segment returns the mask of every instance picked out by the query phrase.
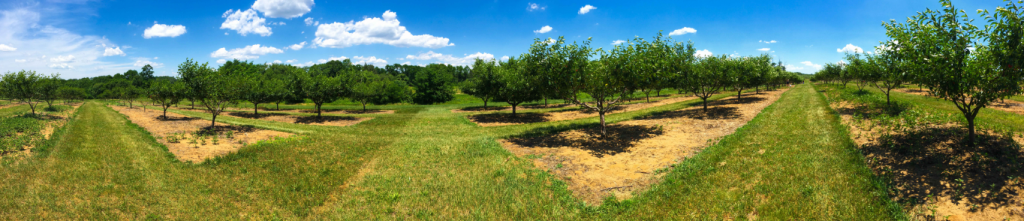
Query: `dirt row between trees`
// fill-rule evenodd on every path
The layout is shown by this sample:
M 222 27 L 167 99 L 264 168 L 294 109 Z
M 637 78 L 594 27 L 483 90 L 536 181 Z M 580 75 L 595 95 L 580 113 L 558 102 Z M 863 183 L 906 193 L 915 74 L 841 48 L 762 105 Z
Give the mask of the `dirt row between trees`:
M 302 116 L 278 113 L 265 113 L 255 114 L 247 112 L 227 112 L 226 114 L 230 116 L 238 117 L 261 120 L 273 121 L 286 123 L 301 124 L 325 126 L 336 126 L 341 127 L 354 125 L 367 120 L 374 119 L 365 117 L 361 118 L 346 116 L 323 116 L 319 117 L 315 116 Z
M 700 106 L 661 113 L 643 119 L 627 121 L 608 125 L 607 137 L 601 138 L 599 126 L 537 137 L 512 138 L 499 141 L 507 149 L 519 157 L 532 159 L 535 166 L 549 171 L 567 183 L 575 196 L 592 205 L 599 205 L 605 196 L 612 195 L 620 199 L 630 198 L 637 191 L 645 190 L 649 185 L 659 182 L 669 167 L 691 157 L 721 138 L 734 132 L 758 115 L 763 109 L 773 103 L 789 88 L 781 90 L 763 92 L 758 95 L 744 95 L 742 99 L 732 97 L 710 102 L 707 113 Z
M 292 136 L 294 134 L 276 131 L 260 129 L 250 126 L 237 126 L 217 122 L 215 128 L 211 131 L 209 120 L 191 117 L 169 112 L 166 119 L 162 117 L 162 112 L 157 110 L 149 110 L 139 107 L 132 108 L 110 105 L 111 108 L 128 117 L 130 121 L 142 127 L 148 131 L 162 144 L 181 161 L 197 163 L 212 158 L 235 152 L 243 146 L 259 142 Z
M 1020 147 L 1024 140 L 1019 136 L 1007 136 L 990 131 L 978 131 L 978 144 L 974 145 L 964 139 L 967 133 L 963 126 L 955 123 L 937 124 L 920 123 L 913 125 L 904 120 L 897 120 L 897 126 L 854 117 L 854 114 L 866 114 L 862 106 L 841 101 L 829 105 L 840 114 L 842 123 L 848 126 L 851 137 L 864 154 L 868 165 L 875 174 L 890 182 L 892 199 L 904 206 L 903 210 L 915 220 L 1024 220 L 1024 171 L 1020 171 L 1020 163 L 1024 162 L 1024 151 Z
M 502 126 L 532 123 L 571 120 L 598 116 L 597 112 L 586 109 L 572 109 L 542 113 L 518 113 L 514 116 L 510 113 L 492 113 L 471 115 L 467 116 L 469 120 L 483 127 Z M 609 114 L 627 112 L 662 106 L 694 99 L 698 99 L 696 96 L 689 95 L 664 99 L 652 102 L 645 102 L 616 106 L 613 111 L 606 113 Z

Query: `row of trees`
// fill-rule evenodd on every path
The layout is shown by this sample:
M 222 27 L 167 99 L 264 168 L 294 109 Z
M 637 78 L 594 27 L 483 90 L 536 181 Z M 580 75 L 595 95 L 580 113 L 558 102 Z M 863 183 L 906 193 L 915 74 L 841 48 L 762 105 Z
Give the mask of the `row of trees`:
M 888 101 L 891 90 L 905 84 L 916 84 L 928 89 L 931 95 L 953 102 L 966 118 L 970 140 L 975 139 L 975 120 L 980 110 L 997 100 L 1022 93 L 1024 54 L 1024 11 L 1011 0 L 1003 7 L 997 7 L 995 12 L 979 9 L 978 13 L 988 23 L 979 28 L 965 11 L 957 8 L 948 0 L 941 0 L 942 10 L 927 10 L 907 19 L 905 23 L 898 23 L 894 20 L 883 24 L 890 39 L 879 44 L 874 55 L 847 55 L 848 64 L 827 64 L 812 80 L 845 84 L 856 80 L 860 85 L 872 83 L 885 93 Z
M 85 98 L 85 91 L 79 88 L 64 86 L 58 74 L 47 75 L 39 74 L 33 71 L 23 71 L 6 73 L 0 76 L 0 96 L 9 99 L 12 103 L 16 100 L 28 104 L 33 114 L 35 114 L 40 101 L 46 103 L 48 107 L 52 108 L 54 102 L 60 99 L 69 100 L 79 100 Z
M 527 53 L 502 61 L 492 61 L 476 60 L 471 71 L 471 77 L 461 87 L 461 92 L 481 98 L 486 103 L 493 100 L 503 101 L 511 105 L 515 116 L 517 106 L 524 103 L 555 98 L 562 99 L 598 113 L 605 134 L 605 113 L 637 94 L 642 94 L 648 101 L 651 94 L 659 94 L 663 89 L 672 88 L 691 93 L 702 99 L 707 111 L 707 99 L 717 93 L 728 90 L 736 90 L 739 97 L 745 89 L 754 88 L 759 92 L 762 87 L 769 87 L 802 81 L 796 73 L 786 72 L 781 63 L 773 63 L 767 55 L 752 57 L 739 57 L 717 56 L 700 57 L 695 55 L 696 50 L 692 43 L 676 42 L 659 34 L 651 42 L 640 38 L 616 46 L 609 51 L 591 48 L 589 39 L 580 43 L 567 44 L 562 37 L 553 42 L 536 40 Z

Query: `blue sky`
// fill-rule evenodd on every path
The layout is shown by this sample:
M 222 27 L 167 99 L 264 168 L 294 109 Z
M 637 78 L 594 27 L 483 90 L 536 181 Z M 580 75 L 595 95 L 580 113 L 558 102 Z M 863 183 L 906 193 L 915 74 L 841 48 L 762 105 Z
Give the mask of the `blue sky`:
M 940 8 L 938 1 L 637 1 L 633 2 L 609 1 L 338 1 L 304 0 L 184 1 L 7 0 L 0 2 L 0 72 L 30 70 L 46 73 L 60 73 L 65 79 L 115 74 L 147 64 L 155 65 L 157 75 L 175 75 L 177 66 L 187 58 L 216 65 L 220 61 L 233 59 L 250 60 L 258 63 L 279 62 L 303 66 L 346 58 L 354 62 L 378 65 L 401 63 L 420 65 L 432 63 L 467 64 L 477 57 L 499 59 L 524 53 L 535 38 L 547 39 L 563 36 L 569 41 L 581 41 L 592 36 L 594 47 L 611 48 L 616 40 L 629 40 L 637 36 L 649 39 L 661 31 L 679 41 L 693 41 L 698 49 L 715 54 L 746 56 L 768 53 L 786 64 L 791 71 L 814 73 L 822 64 L 839 62 L 844 54 L 838 50 L 859 48 L 868 51 L 886 38 L 882 22 L 894 19 L 901 21 L 926 8 Z M 952 1 L 976 18 L 975 9 L 993 9 L 1004 4 L 1001 0 Z

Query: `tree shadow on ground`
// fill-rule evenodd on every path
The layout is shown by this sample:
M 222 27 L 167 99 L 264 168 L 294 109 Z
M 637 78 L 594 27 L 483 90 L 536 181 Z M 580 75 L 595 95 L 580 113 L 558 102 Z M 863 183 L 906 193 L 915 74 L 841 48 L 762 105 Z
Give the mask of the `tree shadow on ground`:
M 659 119 L 688 118 L 706 120 L 711 120 L 734 119 L 740 117 L 737 107 L 709 107 L 707 111 L 701 108 L 692 108 L 680 110 L 663 112 L 650 116 L 643 117 L 642 119 Z
M 601 157 L 626 152 L 640 140 L 652 138 L 664 133 L 659 127 L 639 125 L 607 125 L 607 135 L 601 136 L 601 126 L 588 127 L 575 130 L 569 133 L 558 133 L 546 135 L 530 137 L 512 137 L 507 140 L 523 147 L 572 147 L 586 150 L 597 157 Z
M 536 109 L 555 108 L 561 108 L 570 106 L 573 104 L 550 104 L 546 105 L 542 104 L 531 104 L 529 105 L 525 105 L 521 106 L 521 108 L 526 109 Z
M 302 117 L 297 117 L 295 123 L 303 124 L 322 123 L 338 121 L 349 121 L 358 120 L 358 118 L 347 116 L 319 116 L 321 117 L 315 116 L 304 116 Z
M 185 121 L 200 120 L 200 118 L 190 117 L 178 117 L 168 116 L 166 117 L 162 115 L 160 115 L 154 118 L 155 119 L 159 121 Z
M 60 120 L 65 119 L 64 117 L 40 113 L 34 114 L 29 113 L 22 116 L 25 117 L 34 118 L 40 120 Z
M 742 97 L 738 99 L 733 98 L 731 99 L 725 99 L 713 101 L 709 102 L 709 105 L 719 105 L 740 104 L 747 104 L 759 102 L 765 100 L 765 98 L 757 96 L 747 95 L 749 96 Z
M 592 114 L 596 114 L 597 112 L 598 111 L 588 108 L 582 107 L 579 109 L 575 109 L 563 110 L 566 111 L 580 111 L 581 113 Z M 607 111 L 606 110 L 606 114 L 614 111 L 618 111 L 626 109 L 626 103 L 622 105 L 614 106 Z M 561 112 L 563 111 L 558 111 Z
M 500 106 L 490 106 L 486 107 L 480 106 L 476 106 L 472 107 L 467 107 L 459 109 L 459 110 L 464 111 L 494 111 L 503 110 L 510 107 Z
M 203 127 L 198 131 L 202 135 L 216 135 L 224 133 L 229 131 L 238 132 L 243 132 L 247 133 L 249 132 L 253 132 L 257 130 L 255 127 L 247 125 L 218 125 L 214 127 L 209 126 Z
M 271 113 L 267 113 L 255 114 L 247 112 L 229 112 L 228 115 L 236 117 L 248 118 L 253 119 L 260 119 L 272 116 L 278 116 L 287 115 L 289 114 Z
M 842 107 L 835 109 L 835 110 L 842 115 L 857 115 L 868 118 L 872 118 L 885 115 L 890 116 L 898 116 L 911 108 L 911 105 L 897 102 L 892 102 L 891 104 L 887 104 L 883 101 L 865 104 L 860 103 L 853 106 Z
M 967 141 L 965 128 L 953 126 L 943 126 L 916 130 L 901 134 L 884 135 L 874 142 L 861 147 L 873 170 L 890 182 L 894 194 L 902 204 L 916 206 L 924 204 L 929 196 L 950 196 L 954 203 L 963 200 L 974 205 L 992 205 L 999 207 L 1012 204 L 1014 198 L 1020 194 L 1016 190 L 1024 186 L 1020 180 L 1024 173 L 1024 155 L 1019 144 L 1009 137 L 989 134 L 978 134 L 976 144 Z M 987 206 L 981 206 L 971 210 L 984 210 Z
M 476 122 L 481 123 L 531 123 L 546 122 L 547 120 L 548 114 L 544 113 L 518 113 L 514 116 L 510 113 L 493 113 L 491 114 L 482 114 L 472 115 L 466 116 L 470 119 Z

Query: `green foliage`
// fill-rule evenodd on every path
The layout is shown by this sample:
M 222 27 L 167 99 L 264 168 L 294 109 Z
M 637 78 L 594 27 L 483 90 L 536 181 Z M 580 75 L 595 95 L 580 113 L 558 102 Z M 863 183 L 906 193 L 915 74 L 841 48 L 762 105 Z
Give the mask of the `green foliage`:
M 455 77 L 452 73 L 448 71 L 446 65 L 436 64 L 430 64 L 416 74 L 415 78 L 412 83 L 416 89 L 416 93 L 413 97 L 413 102 L 419 104 L 432 104 L 448 102 L 454 99 L 455 91 Z
M 11 98 L 21 100 L 29 105 L 34 115 L 36 112 L 36 101 L 43 96 L 39 92 L 43 86 L 44 76 L 38 74 L 34 71 L 27 71 L 23 70 L 18 72 L 9 72 L 4 74 L 0 80 L 0 88 L 3 88 L 7 95 Z
M 529 75 L 526 69 L 524 58 L 511 58 L 506 61 L 502 61 L 496 72 L 502 84 L 498 92 L 497 99 L 505 102 L 509 104 L 513 107 L 513 115 L 515 115 L 517 107 L 521 104 L 527 102 L 536 101 L 542 99 L 542 91 L 537 82 L 537 76 Z
M 495 60 L 485 61 L 481 59 L 476 59 L 471 72 L 472 77 L 463 83 L 460 88 L 463 93 L 480 98 L 484 103 L 484 107 L 487 107 L 487 103 L 498 96 L 503 85 L 497 72 L 497 68 Z
M 294 83 L 293 88 L 301 96 L 311 100 L 315 105 L 318 117 L 322 116 L 321 115 L 322 104 L 332 102 L 349 94 L 350 88 L 343 84 L 342 76 L 330 76 L 330 70 L 316 66 L 314 66 L 307 72 L 299 72 Z
M 183 100 L 186 96 L 187 90 L 184 83 L 180 81 L 161 80 L 153 83 L 149 91 L 151 95 L 151 99 L 156 102 L 161 104 L 164 118 L 166 118 L 167 109 Z
M 398 103 L 409 100 L 411 93 L 407 84 L 403 81 L 399 80 L 392 76 L 376 74 L 368 71 L 360 71 L 349 77 L 349 84 L 351 88 L 350 98 L 361 103 L 365 112 L 367 103 L 378 105 L 382 105 L 394 103 Z
M 200 64 L 188 59 L 179 66 L 178 73 L 190 97 L 200 102 L 213 116 L 211 120 L 211 127 L 215 125 L 217 116 L 224 111 L 226 107 L 234 102 L 241 97 L 245 88 L 239 87 L 239 83 L 231 77 L 241 76 L 248 71 L 252 71 L 256 68 L 250 63 L 241 62 L 236 60 L 228 62 L 218 70 L 214 70 L 206 63 Z

